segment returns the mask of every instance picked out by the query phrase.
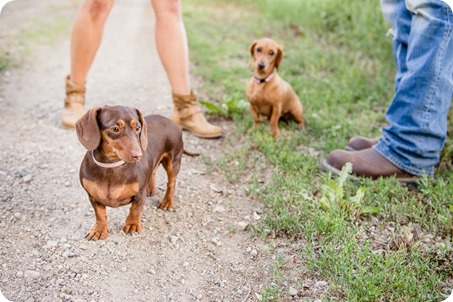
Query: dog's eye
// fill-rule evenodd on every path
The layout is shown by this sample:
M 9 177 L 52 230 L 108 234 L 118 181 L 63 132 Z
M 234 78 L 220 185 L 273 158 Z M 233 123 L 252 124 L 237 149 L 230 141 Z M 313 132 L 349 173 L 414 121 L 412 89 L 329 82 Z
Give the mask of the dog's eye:
M 275 54 L 274 51 L 270 51 L 269 54 L 271 56 L 273 56 Z
M 118 133 L 120 130 L 118 126 L 113 126 L 112 128 L 111 126 L 111 131 L 115 133 Z
M 262 51 L 262 49 L 260 47 L 255 50 L 259 53 L 263 52 Z

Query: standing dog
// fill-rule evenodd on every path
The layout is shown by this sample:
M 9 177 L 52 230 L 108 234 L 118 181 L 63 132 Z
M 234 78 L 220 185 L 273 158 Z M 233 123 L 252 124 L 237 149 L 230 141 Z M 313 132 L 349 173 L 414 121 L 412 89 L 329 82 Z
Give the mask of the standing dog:
M 90 109 L 76 124 L 76 130 L 79 140 L 88 151 L 83 159 L 80 170 L 80 181 L 87 194 L 96 214 L 96 223 L 86 237 L 90 240 L 107 239 L 109 228 L 107 219 L 106 206 L 115 207 L 131 204 L 130 211 L 123 229 L 124 233 L 141 232 L 141 216 L 146 196 L 156 194 L 155 174 L 159 164 L 162 164 L 167 174 L 167 189 L 164 197 L 158 207 L 164 210 L 174 207 L 173 197 L 176 179 L 180 166 L 182 154 L 195 155 L 184 151 L 181 129 L 170 119 L 157 115 L 149 115 L 144 118 L 138 109 L 120 106 L 106 106 L 101 108 L 97 107 Z
M 268 38 L 263 38 L 254 42 L 250 48 L 250 53 L 253 60 L 253 75 L 248 85 L 246 95 L 250 103 L 252 113 L 255 125 L 260 122 L 259 116 L 264 114 L 270 121 L 272 136 L 278 136 L 280 132 L 278 127 L 278 123 L 281 118 L 285 120 L 292 119 L 296 121 L 301 129 L 304 127 L 303 112 L 301 102 L 289 84 L 281 78 L 274 70 L 278 70 L 283 57 L 282 47 L 273 40 Z

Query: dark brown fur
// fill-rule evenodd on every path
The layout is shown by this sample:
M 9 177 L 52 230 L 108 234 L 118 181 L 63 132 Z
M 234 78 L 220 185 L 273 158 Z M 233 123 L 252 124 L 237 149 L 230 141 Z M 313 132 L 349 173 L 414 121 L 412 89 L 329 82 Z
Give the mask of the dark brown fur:
M 173 199 L 176 177 L 179 171 L 183 153 L 193 156 L 195 154 L 184 151 L 181 129 L 170 119 L 157 115 L 151 115 L 143 117 L 139 110 L 133 108 L 120 106 L 91 108 L 76 124 L 78 138 L 88 151 L 83 159 L 80 170 L 80 181 L 87 193 L 96 215 L 96 223 L 86 237 L 90 240 L 107 239 L 109 228 L 107 219 L 106 206 L 117 207 L 131 204 L 130 211 L 123 229 L 125 233 L 142 232 L 141 216 L 146 196 L 156 194 L 155 174 L 158 167 L 161 163 L 167 174 L 167 189 L 164 197 L 158 206 L 163 210 L 175 207 Z M 105 163 L 123 160 L 125 164 L 114 168 L 106 168 L 98 166 L 93 160 L 92 151 L 97 161 Z

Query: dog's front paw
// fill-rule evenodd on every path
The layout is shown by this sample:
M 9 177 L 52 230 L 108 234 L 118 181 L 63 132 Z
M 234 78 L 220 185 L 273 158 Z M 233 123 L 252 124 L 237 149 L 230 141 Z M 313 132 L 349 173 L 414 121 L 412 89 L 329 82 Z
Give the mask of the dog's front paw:
M 108 225 L 100 225 L 96 224 L 92 229 L 86 236 L 87 239 L 90 240 L 96 241 L 99 240 L 104 240 L 108 238 L 108 233 L 109 229 Z
M 128 234 L 135 233 L 140 233 L 142 230 L 141 222 L 140 219 L 129 219 L 129 217 L 126 221 L 126 223 L 123 228 L 124 233 Z
M 167 210 L 174 208 L 173 200 L 171 199 L 164 199 L 160 202 L 159 207 L 159 209 L 166 211 Z
M 277 129 L 271 129 L 271 135 L 274 137 L 276 137 L 280 135 L 280 131 L 277 127 Z

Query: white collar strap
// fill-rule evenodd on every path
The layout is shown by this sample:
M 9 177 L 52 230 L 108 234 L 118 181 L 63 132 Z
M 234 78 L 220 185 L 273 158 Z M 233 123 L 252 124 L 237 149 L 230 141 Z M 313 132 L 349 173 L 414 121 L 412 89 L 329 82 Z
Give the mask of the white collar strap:
M 100 162 L 95 159 L 94 153 L 95 152 L 91 151 L 93 161 L 99 166 L 105 168 L 113 168 L 118 167 L 124 164 L 126 162 L 122 160 L 116 162 L 110 163 L 104 163 Z
M 268 82 L 273 78 L 274 74 L 274 72 L 272 72 L 269 76 L 263 79 L 258 78 L 254 76 L 253 75 L 253 80 L 257 83 L 263 83 Z

